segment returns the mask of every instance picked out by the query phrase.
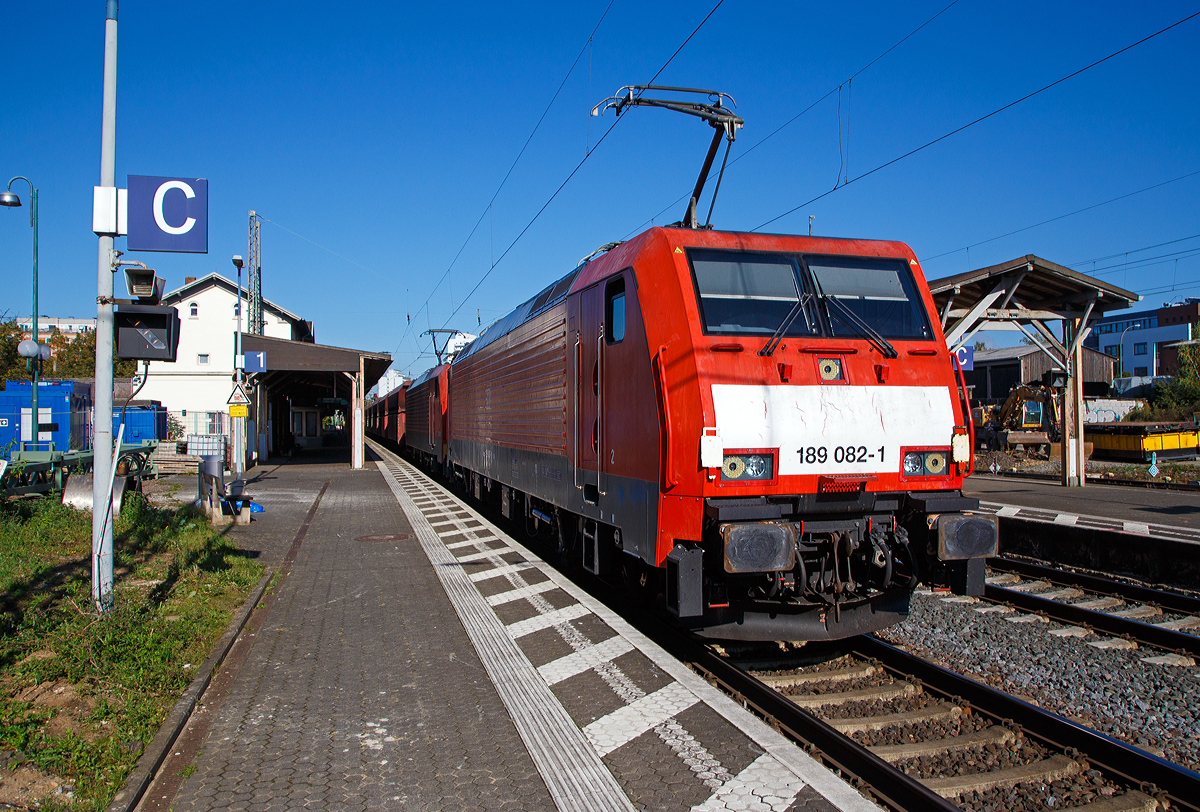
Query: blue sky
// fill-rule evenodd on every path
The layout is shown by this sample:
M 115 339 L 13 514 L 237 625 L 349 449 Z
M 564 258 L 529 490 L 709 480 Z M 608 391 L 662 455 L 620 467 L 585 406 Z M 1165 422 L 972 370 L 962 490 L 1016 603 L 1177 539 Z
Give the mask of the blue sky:
M 681 217 L 682 203 L 662 210 L 690 189 L 712 131 L 695 119 L 649 108 L 630 111 L 517 243 L 515 238 L 615 119 L 587 117 L 590 107 L 622 85 L 648 82 L 715 4 L 607 2 L 496 4 L 167 3 L 124 0 L 119 23 L 117 178 L 122 187 L 128 174 L 206 177 L 211 185 L 209 255 L 139 254 L 174 286 L 214 270 L 232 276 L 231 254 L 246 254 L 247 211 L 262 214 L 263 295 L 314 322 L 319 342 L 394 353 L 399 369 L 417 373 L 429 365 L 427 327 L 478 329 L 563 274 L 596 246 Z M 1200 2 L 991 3 L 961 0 L 847 84 L 852 76 L 950 2 L 751 3 L 726 0 L 661 74 L 658 83 L 721 89 L 733 95 L 744 118 L 713 218 L 717 228 L 751 229 L 857 176 L 1200 10 Z M 921 256 L 927 277 L 935 278 L 1033 253 L 1143 294 L 1145 307 L 1200 294 L 1200 174 L 999 240 L 991 238 L 1200 170 L 1200 83 L 1195 82 L 1200 16 L 1056 87 L 769 225 L 773 231 L 817 234 L 904 240 Z M 40 189 L 41 313 L 93 316 L 97 242 L 90 230 L 90 188 L 98 182 L 104 14 L 103 0 L 6 5 L 7 61 L 0 79 L 0 180 L 27 174 Z M 0 211 L 0 313 L 29 314 L 31 236 L 26 209 Z M 502 190 L 496 190 L 607 7 L 606 15 Z M 833 94 L 752 151 L 764 137 L 832 90 Z M 463 300 L 506 249 L 507 254 L 468 300 Z

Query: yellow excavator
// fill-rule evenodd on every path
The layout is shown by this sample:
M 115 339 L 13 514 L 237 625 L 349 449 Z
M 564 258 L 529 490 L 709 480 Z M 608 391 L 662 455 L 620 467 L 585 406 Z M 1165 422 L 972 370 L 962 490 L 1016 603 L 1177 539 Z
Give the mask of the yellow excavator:
M 999 450 L 1019 456 L 1030 454 L 1044 456 L 1050 454 L 1050 443 L 1058 441 L 1060 431 L 1059 406 L 1054 390 L 1040 385 L 1017 385 L 1010 393 L 1004 403 L 998 406 L 981 406 L 975 408 L 974 415 L 978 441 L 990 450 Z

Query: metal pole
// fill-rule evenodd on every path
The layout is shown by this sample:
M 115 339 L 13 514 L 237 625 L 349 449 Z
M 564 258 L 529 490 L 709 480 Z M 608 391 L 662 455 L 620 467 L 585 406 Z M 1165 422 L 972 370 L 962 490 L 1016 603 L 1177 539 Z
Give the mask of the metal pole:
M 241 361 L 242 353 L 242 289 L 241 285 L 242 273 L 242 267 L 238 265 L 237 288 L 237 328 L 235 352 L 235 374 L 238 388 L 242 386 L 243 369 Z M 234 421 L 234 473 L 235 479 L 240 480 L 243 475 L 245 451 L 244 425 L 245 418 L 237 417 Z
M 32 321 L 32 341 L 38 345 L 38 355 L 31 360 L 32 368 L 32 379 L 31 412 L 33 427 L 32 439 L 36 450 L 40 437 L 39 383 L 41 362 L 38 323 L 38 197 L 38 190 L 31 188 L 31 217 L 33 229 L 33 244 Z
M 102 613 L 113 607 L 113 578 L 112 567 L 113 537 L 111 512 L 104 502 L 112 476 L 113 352 L 113 237 L 100 236 L 98 248 L 96 354 L 94 402 L 95 406 L 93 470 L 92 595 L 97 611 Z M 118 0 L 108 0 L 106 12 L 100 186 L 115 187 L 115 138 Z

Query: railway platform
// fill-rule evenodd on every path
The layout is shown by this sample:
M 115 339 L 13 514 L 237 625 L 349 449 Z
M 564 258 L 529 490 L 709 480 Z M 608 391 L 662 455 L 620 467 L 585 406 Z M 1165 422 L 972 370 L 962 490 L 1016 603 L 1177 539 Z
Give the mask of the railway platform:
M 875 810 L 875 805 L 796 746 L 690 671 L 466 505 L 384 449 L 370 448 L 366 470 L 352 471 L 341 458 L 311 453 L 282 466 L 261 468 L 247 490 L 265 509 L 250 526 L 231 528 L 241 547 L 281 574 L 260 604 L 138 807 L 143 810 L 271 809 L 564 810 Z
M 981 508 L 1005 517 L 1052 524 L 1200 542 L 1200 492 L 1155 489 L 1088 483 L 1084 488 L 1066 488 L 1056 483 L 976 474 L 964 480 L 963 494 L 981 499 Z

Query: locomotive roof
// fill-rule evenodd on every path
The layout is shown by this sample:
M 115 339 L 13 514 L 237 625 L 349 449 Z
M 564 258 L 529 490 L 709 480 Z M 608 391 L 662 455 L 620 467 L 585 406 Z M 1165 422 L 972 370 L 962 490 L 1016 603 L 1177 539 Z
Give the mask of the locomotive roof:
M 903 254 L 911 256 L 911 250 L 904 243 L 884 240 L 808 237 L 786 234 L 720 231 L 669 226 L 648 229 L 628 241 L 609 243 L 604 247 L 609 250 L 600 256 L 590 255 L 568 273 L 484 329 L 476 340 L 459 352 L 452 363 L 457 363 L 502 337 L 526 321 L 561 301 L 574 289 L 586 286 L 607 273 L 610 265 L 617 264 L 624 268 L 625 257 L 655 237 L 669 233 L 676 237 L 686 235 L 688 239 L 680 240 L 684 245 L 710 241 L 712 235 L 722 240 L 732 237 L 751 250 L 796 250 L 795 246 L 787 247 L 778 245 L 776 241 L 803 239 L 812 243 L 811 252 L 822 253 L 829 250 L 831 243 L 837 243 L 844 252 L 847 247 L 865 255 L 895 255 L 901 246 Z

